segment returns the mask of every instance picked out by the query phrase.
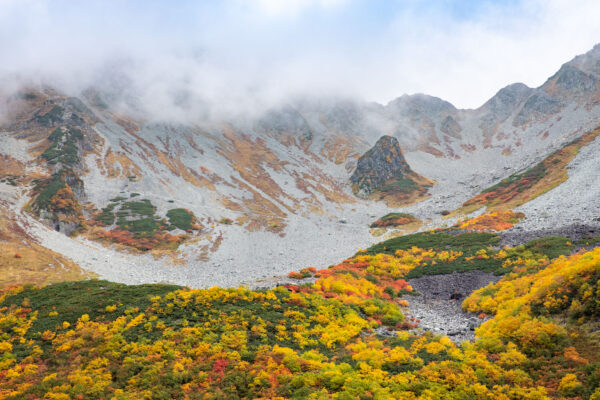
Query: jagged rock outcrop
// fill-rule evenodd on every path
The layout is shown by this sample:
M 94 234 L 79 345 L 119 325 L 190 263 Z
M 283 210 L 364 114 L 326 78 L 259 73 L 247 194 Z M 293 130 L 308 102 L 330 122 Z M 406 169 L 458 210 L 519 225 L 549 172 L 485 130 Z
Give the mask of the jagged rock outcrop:
M 404 157 L 398 141 L 394 136 L 382 136 L 371 149 L 359 158 L 356 169 L 350 178 L 354 194 L 362 198 L 370 198 L 373 194 L 381 193 L 380 199 L 385 200 L 389 196 L 408 203 L 416 195 L 420 197 L 426 193 L 426 187 L 431 186 L 432 182 L 413 172 Z
M 402 178 L 410 172 L 410 168 L 404 158 L 397 139 L 390 136 L 382 136 L 373 147 L 358 160 L 357 167 L 350 179 L 353 185 L 355 185 L 354 191 L 356 195 L 364 198 L 384 186 L 387 181 L 393 178 Z

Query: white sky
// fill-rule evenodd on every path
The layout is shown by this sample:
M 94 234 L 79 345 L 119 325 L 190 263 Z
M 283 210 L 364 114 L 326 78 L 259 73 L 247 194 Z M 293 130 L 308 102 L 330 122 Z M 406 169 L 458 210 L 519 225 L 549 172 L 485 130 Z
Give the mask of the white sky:
M 172 109 L 174 104 L 206 102 L 225 109 L 277 103 L 292 95 L 350 95 L 385 103 L 405 93 L 425 93 L 440 97 L 460 108 L 478 107 L 508 83 L 521 82 L 534 87 L 540 85 L 564 63 L 576 55 L 590 50 L 600 39 L 600 0 L 438 0 L 223 0 L 164 2 L 154 0 L 103 1 L 31 0 L 0 0 L 0 78 L 18 74 L 23 78 L 49 80 L 63 89 L 74 92 L 94 83 L 104 82 L 116 72 L 154 113 Z

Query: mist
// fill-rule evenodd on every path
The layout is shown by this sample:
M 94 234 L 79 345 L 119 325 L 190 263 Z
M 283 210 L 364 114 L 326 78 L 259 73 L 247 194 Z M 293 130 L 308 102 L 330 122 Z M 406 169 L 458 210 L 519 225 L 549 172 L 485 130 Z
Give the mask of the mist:
M 112 108 L 148 118 L 187 121 L 260 111 L 299 97 L 347 97 L 385 103 L 405 93 L 427 93 L 449 101 L 459 108 L 477 108 L 502 87 L 513 82 L 523 82 L 532 87 L 539 86 L 564 63 L 576 55 L 587 51 L 600 40 L 599 3 L 593 0 L 469 1 L 289 0 L 182 1 L 170 6 L 165 2 L 133 0 L 126 1 L 0 0 L 0 82 L 5 93 L 25 85 L 50 85 L 69 95 L 78 95 L 91 87 L 103 93 Z

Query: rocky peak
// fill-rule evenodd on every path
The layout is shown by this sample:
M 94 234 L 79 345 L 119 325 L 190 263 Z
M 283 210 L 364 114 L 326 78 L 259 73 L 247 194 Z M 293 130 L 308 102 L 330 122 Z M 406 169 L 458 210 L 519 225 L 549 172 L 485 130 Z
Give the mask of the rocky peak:
M 575 58 L 566 64 L 577 68 L 580 70 L 600 77 L 600 44 L 596 44 L 593 49 L 584 54 L 576 56 Z
M 454 114 L 458 110 L 450 103 L 437 97 L 421 94 L 415 94 L 413 95 L 404 95 L 390 102 L 387 107 L 390 112 L 394 113 L 398 113 L 405 116 L 415 116 L 419 115 L 428 116 L 432 116 L 442 114 Z
M 503 116 L 505 118 L 513 112 L 515 107 L 530 96 L 534 90 L 523 83 L 514 83 L 503 88 L 499 91 L 489 100 L 482 106 L 481 105 L 480 110 L 489 112 Z
M 382 188 L 388 180 L 395 178 L 402 178 L 412 171 L 406 161 L 400 148 L 398 140 L 394 137 L 388 136 L 382 136 L 370 150 L 360 157 L 357 163 L 357 167 L 350 179 L 353 186 L 353 191 L 360 197 L 367 197 L 375 191 Z
M 570 99 L 588 95 L 598 89 L 599 80 L 594 76 L 583 71 L 568 62 L 562 66 L 559 71 L 544 84 L 541 89 L 551 96 L 561 98 L 568 101 Z

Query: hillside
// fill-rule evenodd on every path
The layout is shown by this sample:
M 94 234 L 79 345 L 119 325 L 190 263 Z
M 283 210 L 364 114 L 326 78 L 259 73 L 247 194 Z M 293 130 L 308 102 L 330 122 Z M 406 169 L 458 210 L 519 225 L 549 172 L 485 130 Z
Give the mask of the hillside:
M 220 289 L 201 290 L 162 285 L 127 286 L 104 281 L 53 284 L 44 288 L 22 287 L 3 290 L 0 299 L 1 398 L 135 398 L 141 396 L 156 398 L 351 398 L 411 398 L 432 399 L 469 398 L 502 399 L 598 398 L 599 368 L 598 303 L 593 294 L 600 276 L 600 249 L 589 250 L 600 238 L 582 238 L 576 243 L 564 238 L 543 238 L 517 247 L 498 249 L 498 234 L 451 231 L 424 233 L 392 239 L 324 270 L 306 269 L 292 276 L 299 282 L 270 290 Z M 505 274 L 502 279 L 474 292 L 462 304 L 466 311 L 480 313 L 475 342 L 455 343 L 446 336 L 418 332 L 419 319 L 403 317 L 416 294 L 407 279 L 416 272 L 429 275 L 478 269 Z M 578 246 L 589 246 L 565 258 Z
M 171 2 L 135 0 L 105 1 L 0 0 L 0 347 L 0 400 L 600 400 L 600 24 L 600 0 L 515 1 L 205 0 Z
M 227 286 L 287 273 L 299 266 L 332 264 L 357 248 L 377 242 L 368 229 L 376 218 L 395 211 L 412 214 L 426 230 L 454 222 L 440 214 L 459 209 L 452 217 L 471 212 L 484 197 L 489 211 L 494 211 L 492 197 L 502 209 L 519 207 L 528 217 L 521 226 L 535 230 L 538 225 L 551 226 L 596 223 L 598 186 L 593 184 L 597 170 L 595 130 L 600 119 L 597 97 L 599 47 L 569 62 L 537 89 L 520 84 L 509 85 L 476 110 L 460 110 L 441 99 L 425 95 L 405 95 L 385 105 L 340 98 L 303 98 L 264 112 L 223 120 L 209 119 L 183 123 L 127 116 L 111 108 L 111 95 L 93 88 L 74 98 L 47 87 L 22 88 L 6 100 L 8 112 L 0 130 L 2 163 L 0 191 L 4 212 L 42 246 L 69 258 L 86 269 L 112 280 L 128 283 L 167 282 L 201 287 L 215 283 Z M 388 137 L 398 141 L 398 175 L 386 173 L 385 162 L 365 163 L 369 150 Z M 353 185 L 367 176 L 395 176 L 378 195 L 353 190 Z M 507 204 L 499 203 L 515 190 L 493 186 L 532 179 L 542 180 Z M 579 192 L 564 212 L 546 213 L 549 204 L 555 209 L 564 208 L 566 195 Z M 15 196 L 10 181 L 25 189 Z M 127 267 L 112 267 L 112 258 Z M 544 164 L 545 174 L 534 175 Z M 319 245 L 320 252 L 305 251 Z
M 0 399 L 250 399 L 491 399 L 495 400 L 600 399 L 600 156 L 600 46 L 570 61 L 538 88 L 509 84 L 478 109 L 460 110 L 438 97 L 406 94 L 385 105 L 344 98 L 297 98 L 275 108 L 220 119 L 158 120 L 116 107 L 112 93 L 93 87 L 73 97 L 47 86 L 21 87 L 7 99 L 0 137 Z

